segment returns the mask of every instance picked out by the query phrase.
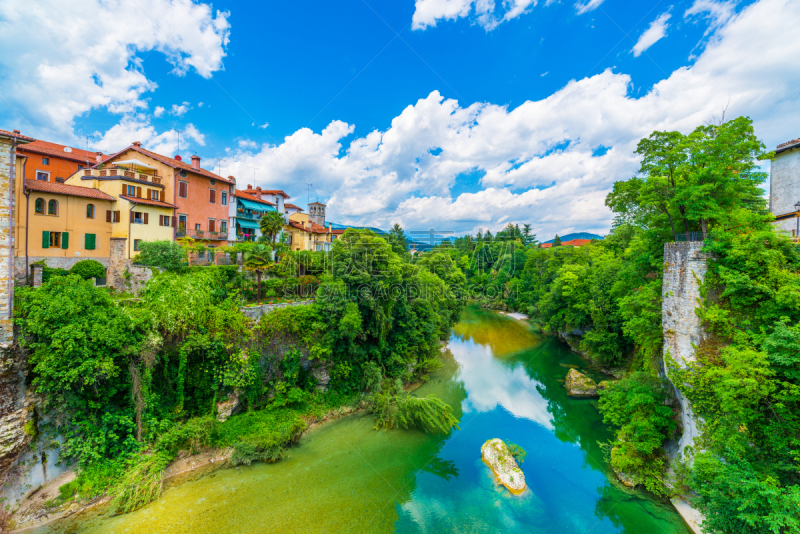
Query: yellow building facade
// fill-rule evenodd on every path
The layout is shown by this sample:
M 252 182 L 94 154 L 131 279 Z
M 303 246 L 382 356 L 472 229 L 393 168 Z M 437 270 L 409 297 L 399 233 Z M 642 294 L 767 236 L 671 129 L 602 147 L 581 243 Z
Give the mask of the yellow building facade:
M 284 227 L 284 233 L 288 235 L 289 245 L 292 250 L 326 251 L 330 250 L 332 239 L 331 231 L 311 221 L 308 214 L 302 213 L 294 213 L 289 218 L 288 222 Z

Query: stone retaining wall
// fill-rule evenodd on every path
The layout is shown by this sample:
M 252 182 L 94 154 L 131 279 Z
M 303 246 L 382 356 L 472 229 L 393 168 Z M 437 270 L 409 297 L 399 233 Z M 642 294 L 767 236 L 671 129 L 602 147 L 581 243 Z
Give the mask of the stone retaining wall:
M 241 307 L 240 309 L 243 314 L 248 317 L 256 320 L 260 319 L 260 317 L 269 313 L 276 309 L 293 306 L 311 304 L 313 300 L 287 303 L 267 304 L 263 304 L 259 306 Z
M 703 242 L 677 242 L 664 244 L 664 275 L 662 289 L 662 324 L 664 340 L 663 353 L 664 374 L 669 378 L 666 360 L 667 354 L 679 365 L 683 368 L 696 361 L 695 346 L 699 345 L 704 336 L 704 330 L 700 320 L 695 311 L 700 303 L 700 284 L 704 279 L 707 269 L 708 255 L 702 252 Z M 699 435 L 696 419 L 690 402 L 676 389 L 676 395 L 680 404 L 683 433 L 678 444 L 678 451 L 682 454 L 687 446 L 693 446 L 695 438 Z

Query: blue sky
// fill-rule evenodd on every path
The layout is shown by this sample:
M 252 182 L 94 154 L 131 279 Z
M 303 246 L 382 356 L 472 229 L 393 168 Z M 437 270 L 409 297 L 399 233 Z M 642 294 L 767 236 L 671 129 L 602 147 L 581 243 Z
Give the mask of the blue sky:
M 296 2 L 193 2 L 189 0 L 74 0 L 67 9 L 55 0 L 7 0 L 0 8 L 0 46 L 15 53 L 0 60 L 0 128 L 17 128 L 34 137 L 83 146 L 88 133 L 92 147 L 111 153 L 138 139 L 148 148 L 171 155 L 177 152 L 201 155 L 204 167 L 235 176 L 239 182 L 284 189 L 303 207 L 308 183 L 313 183 L 312 198 L 327 201 L 331 220 L 387 227 L 398 221 L 408 228 L 435 226 L 460 233 L 499 228 L 509 222 L 530 222 L 542 238 L 570 231 L 607 232 L 612 218 L 602 202 L 613 181 L 629 178 L 636 169 L 635 141 L 655 129 L 689 130 L 720 115 L 727 105 L 727 116 L 752 115 L 759 134 L 770 146 L 797 136 L 798 41 L 793 30 L 800 22 L 798 3 L 785 0 L 731 1 L 511 0 L 356 0 Z

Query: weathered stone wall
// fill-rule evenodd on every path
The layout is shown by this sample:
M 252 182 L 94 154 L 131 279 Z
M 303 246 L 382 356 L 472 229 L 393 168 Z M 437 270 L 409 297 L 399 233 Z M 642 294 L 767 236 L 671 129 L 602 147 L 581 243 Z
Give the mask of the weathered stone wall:
M 800 201 L 800 149 L 794 149 L 779 153 L 771 163 L 770 180 L 770 211 L 777 216 L 795 211 L 794 204 Z M 797 221 L 795 217 L 774 223 L 791 234 L 797 228 Z
M 89 259 L 97 261 L 104 265 L 107 269 L 109 265 L 109 258 L 95 257 L 91 258 L 79 257 L 45 257 L 31 256 L 28 258 L 29 266 L 35 262 L 44 261 L 49 268 L 58 268 L 68 270 L 72 268 L 77 262 Z M 15 279 L 17 284 L 23 284 L 27 283 L 25 268 L 25 257 L 17 257 L 14 266 Z
M 257 306 L 241 307 L 240 310 L 245 316 L 256 320 L 260 319 L 260 317 L 269 313 L 276 309 L 293 306 L 312 304 L 313 300 L 308 300 L 306 301 L 286 303 L 268 304 L 264 304 Z
M 700 301 L 700 284 L 704 279 L 707 269 L 707 255 L 702 252 L 703 242 L 665 243 L 664 256 L 664 274 L 662 290 L 662 323 L 664 339 L 664 371 L 669 379 L 669 373 L 666 360 L 668 354 L 678 364 L 685 369 L 689 363 L 696 361 L 695 347 L 703 340 L 704 332 L 701 322 L 695 311 Z M 676 395 L 680 403 L 683 432 L 678 444 L 678 449 L 682 454 L 687 446 L 693 446 L 694 440 L 698 435 L 697 422 L 690 402 L 676 389 Z
M 11 321 L 11 293 L 14 289 L 9 285 L 10 267 L 12 261 L 13 239 L 11 229 L 12 221 L 11 217 L 12 207 L 11 201 L 12 167 L 13 162 L 11 153 L 13 141 L 5 137 L 0 137 L 0 349 L 10 347 L 13 342 L 13 329 Z
M 130 259 L 127 259 L 127 238 L 111 238 L 110 253 L 107 269 L 107 286 L 113 287 L 119 291 L 127 291 L 135 293 L 142 289 L 148 280 L 152 278 L 153 273 L 151 268 L 134 264 Z

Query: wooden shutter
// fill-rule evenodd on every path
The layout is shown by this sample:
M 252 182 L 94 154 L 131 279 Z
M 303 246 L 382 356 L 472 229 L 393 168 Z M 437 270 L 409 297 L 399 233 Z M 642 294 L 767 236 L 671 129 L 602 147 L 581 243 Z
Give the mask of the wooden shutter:
M 216 203 L 216 189 L 210 189 L 209 192 L 210 194 L 209 199 L 210 203 Z
M 50 238 L 50 232 L 48 231 L 43 231 L 42 243 L 42 247 L 43 249 L 47 249 L 49 248 Z
M 159 215 L 159 226 L 164 226 L 164 219 L 163 221 L 164 216 L 163 215 Z
M 143 223 L 145 224 L 149 224 L 148 212 L 144 212 L 143 215 Z
M 121 189 L 122 189 L 121 193 L 122 195 L 126 195 L 127 191 L 127 185 L 123 183 L 122 185 L 121 183 Z
M 179 196 L 184 197 L 184 198 L 188 197 L 188 184 L 185 182 L 179 182 Z
M 216 230 L 216 221 L 214 220 L 209 220 L 209 231 L 211 232 L 215 232 Z
M 64 249 L 68 249 L 69 247 L 69 233 L 67 232 L 62 232 L 61 235 L 61 248 Z
M 112 214 L 111 210 L 107 210 L 106 213 L 106 222 L 108 222 L 108 223 L 112 222 Z
M 147 188 L 146 191 L 146 197 L 144 198 L 151 199 L 152 199 L 151 189 L 149 188 Z
M 138 198 L 142 198 L 142 190 L 141 186 L 137 186 L 136 189 L 136 195 Z
M 118 210 L 114 212 L 115 215 L 113 223 L 114 222 L 120 222 L 121 220 L 121 212 Z
M 133 223 L 135 218 L 134 211 L 130 211 L 130 222 Z
M 160 192 L 160 201 L 163 202 L 165 201 L 165 192 L 166 191 L 162 190 Z
M 89 233 L 85 234 L 85 244 L 84 248 L 87 250 L 95 250 L 96 242 L 96 235 L 94 234 L 87 234 Z
M 177 227 L 177 217 L 176 217 L 173 215 L 171 219 L 172 227 L 175 228 Z

